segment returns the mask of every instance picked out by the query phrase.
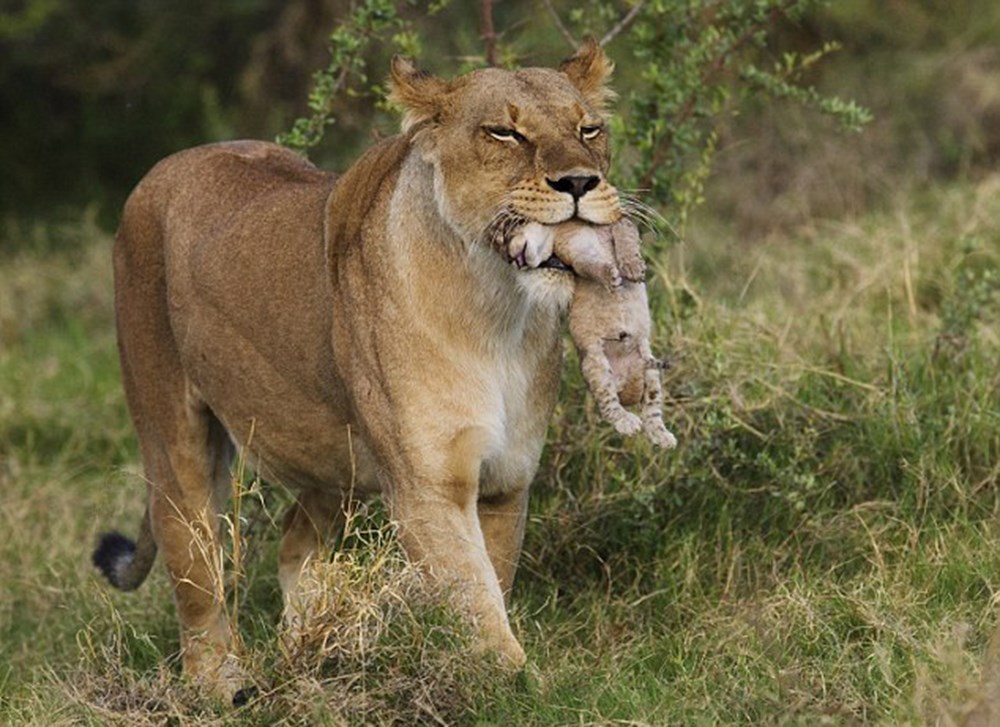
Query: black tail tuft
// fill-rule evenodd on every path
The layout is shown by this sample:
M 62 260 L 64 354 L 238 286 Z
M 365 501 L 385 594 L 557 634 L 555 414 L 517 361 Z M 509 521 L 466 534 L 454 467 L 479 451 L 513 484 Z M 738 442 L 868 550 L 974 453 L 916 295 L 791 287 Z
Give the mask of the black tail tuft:
M 130 585 L 123 576 L 130 568 L 135 558 L 136 544 L 130 539 L 117 532 L 111 532 L 103 534 L 92 556 L 92 562 L 103 574 L 114 587 L 125 590 L 130 590 L 136 586 Z
M 256 686 L 249 686 L 238 690 L 233 697 L 232 701 L 233 707 L 242 707 L 259 696 L 259 691 Z

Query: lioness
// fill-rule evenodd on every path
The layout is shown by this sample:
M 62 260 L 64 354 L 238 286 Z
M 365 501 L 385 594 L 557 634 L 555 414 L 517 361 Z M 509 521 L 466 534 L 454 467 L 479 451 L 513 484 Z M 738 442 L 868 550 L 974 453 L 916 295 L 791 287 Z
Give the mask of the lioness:
M 509 627 L 505 608 L 522 544 L 529 486 L 536 471 L 561 372 L 560 316 L 573 291 L 572 275 L 550 259 L 551 247 L 528 244 L 513 255 L 499 253 L 494 240 L 515 220 L 554 225 L 573 218 L 604 226 L 622 217 L 618 193 L 605 179 L 610 154 L 603 115 L 612 65 L 595 42 L 587 42 L 558 69 L 479 70 L 449 81 L 427 75 L 398 57 L 391 67 L 391 96 L 405 111 L 402 133 L 374 146 L 340 177 L 325 173 L 278 146 L 257 142 L 220 143 L 184 151 L 161 162 L 136 186 L 125 207 L 114 249 L 115 302 L 122 373 L 146 473 L 148 505 L 136 544 L 115 533 L 104 537 L 93 558 L 114 586 L 132 590 L 144 580 L 159 549 L 174 587 L 184 671 L 228 698 L 238 691 L 241 674 L 223 608 L 219 513 L 227 498 L 234 444 L 244 448 L 263 478 L 287 484 L 300 494 L 285 522 L 279 557 L 279 580 L 286 596 L 294 591 L 302 566 L 341 521 L 346 497 L 382 492 L 405 551 L 434 582 L 448 584 L 465 601 L 484 644 L 516 668 L 526 655 Z

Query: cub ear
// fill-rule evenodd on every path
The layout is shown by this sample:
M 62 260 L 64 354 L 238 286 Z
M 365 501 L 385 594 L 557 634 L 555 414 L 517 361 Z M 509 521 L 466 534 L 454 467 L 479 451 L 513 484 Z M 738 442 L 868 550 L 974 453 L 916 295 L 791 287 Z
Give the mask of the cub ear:
M 388 100 L 401 106 L 404 111 L 403 128 L 404 132 L 421 123 L 434 120 L 440 114 L 445 96 L 449 90 L 449 83 L 426 72 L 418 70 L 410 60 L 397 55 L 392 58 Z
M 615 65 L 610 61 L 597 41 L 592 37 L 586 39 L 573 55 L 560 65 L 559 70 L 564 73 L 590 104 L 598 110 L 604 110 L 606 104 L 614 98 L 615 94 L 607 85 Z

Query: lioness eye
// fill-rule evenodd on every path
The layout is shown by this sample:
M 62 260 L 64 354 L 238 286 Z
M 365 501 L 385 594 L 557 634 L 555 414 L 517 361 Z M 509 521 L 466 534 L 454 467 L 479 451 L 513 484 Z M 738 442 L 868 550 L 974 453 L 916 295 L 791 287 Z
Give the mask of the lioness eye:
M 582 126 L 580 129 L 580 135 L 583 140 L 590 140 L 594 139 L 602 133 L 602 127 L 598 125 L 592 125 L 590 126 Z
M 521 134 L 513 129 L 502 127 L 485 127 L 485 131 L 492 137 L 501 141 L 506 141 L 523 142 L 526 138 Z

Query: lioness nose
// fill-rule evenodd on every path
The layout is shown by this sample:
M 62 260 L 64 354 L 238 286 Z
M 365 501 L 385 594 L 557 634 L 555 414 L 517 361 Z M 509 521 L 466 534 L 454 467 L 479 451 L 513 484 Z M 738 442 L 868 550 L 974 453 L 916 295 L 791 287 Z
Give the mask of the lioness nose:
M 596 187 L 599 183 L 599 178 L 596 176 L 588 176 L 568 175 L 555 180 L 550 179 L 546 179 L 548 185 L 557 191 L 571 194 L 574 199 L 578 199 L 588 192 Z

